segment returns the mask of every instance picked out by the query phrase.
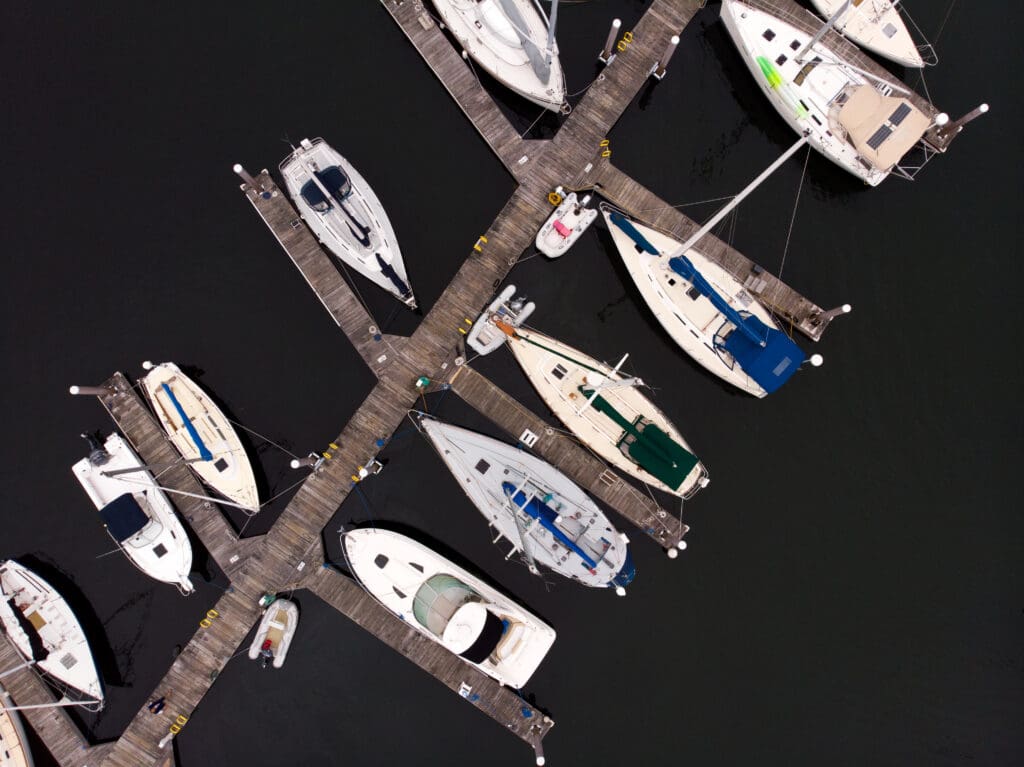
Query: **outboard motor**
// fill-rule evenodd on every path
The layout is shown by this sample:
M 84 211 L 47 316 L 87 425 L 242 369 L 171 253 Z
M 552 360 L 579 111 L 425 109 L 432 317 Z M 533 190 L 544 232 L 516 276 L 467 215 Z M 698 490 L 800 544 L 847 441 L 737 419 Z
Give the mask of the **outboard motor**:
M 510 310 L 517 316 L 523 309 L 527 300 L 526 296 L 521 296 L 516 298 L 508 304 Z
M 96 466 L 101 466 L 107 463 L 110 459 L 110 455 L 105 449 L 103 444 L 98 437 L 91 433 L 84 433 L 80 436 L 88 441 L 90 449 L 88 459 L 91 465 Z

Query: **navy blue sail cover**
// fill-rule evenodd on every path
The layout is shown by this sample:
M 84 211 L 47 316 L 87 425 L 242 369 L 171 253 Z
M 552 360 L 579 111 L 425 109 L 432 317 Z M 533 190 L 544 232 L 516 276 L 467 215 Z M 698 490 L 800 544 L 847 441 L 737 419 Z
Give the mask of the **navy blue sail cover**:
M 123 542 L 137 533 L 149 522 L 149 518 L 130 493 L 125 493 L 103 507 L 99 513 L 111 535 L 119 542 Z
M 791 377 L 805 360 L 806 355 L 784 332 L 766 326 L 754 316 L 748 316 L 743 319 L 747 326 L 755 327 L 760 326 L 760 332 L 764 332 L 765 346 L 752 342 L 748 336 L 737 331 L 730 332 L 722 347 L 731 354 L 746 374 L 763 388 L 769 394 L 777 390 Z

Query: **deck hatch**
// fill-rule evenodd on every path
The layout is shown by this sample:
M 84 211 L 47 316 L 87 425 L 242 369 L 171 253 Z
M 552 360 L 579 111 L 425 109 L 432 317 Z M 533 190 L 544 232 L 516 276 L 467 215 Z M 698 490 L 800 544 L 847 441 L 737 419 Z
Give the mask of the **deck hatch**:
M 478 473 L 482 474 L 486 474 L 490 467 L 490 464 L 484 459 L 480 459 L 474 467 Z

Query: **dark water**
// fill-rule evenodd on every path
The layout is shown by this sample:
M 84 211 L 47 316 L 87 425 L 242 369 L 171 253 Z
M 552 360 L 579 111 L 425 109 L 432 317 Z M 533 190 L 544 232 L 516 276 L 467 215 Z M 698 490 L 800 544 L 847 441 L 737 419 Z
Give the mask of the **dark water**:
M 406 526 L 459 555 L 554 624 L 560 639 L 526 690 L 558 720 L 545 746 L 551 764 L 1010 764 L 1022 760 L 1022 526 L 1015 474 L 1022 457 L 1019 291 L 1021 86 L 1013 76 L 1020 9 L 981 1 L 956 4 L 939 41 L 942 65 L 925 75 L 932 97 L 956 116 L 986 99 L 994 106 L 913 184 L 890 180 L 870 191 L 816 154 L 810 157 L 785 262 L 782 258 L 805 155 L 799 153 L 743 206 L 722 232 L 739 248 L 822 305 L 854 304 L 817 347 L 827 362 L 761 403 L 727 389 L 680 354 L 644 309 L 599 225 L 561 261 L 527 260 L 511 276 L 539 305 L 532 324 L 600 357 L 625 353 L 711 470 L 713 485 L 684 509 L 691 548 L 673 563 L 640 533 L 632 535 L 639 576 L 626 599 L 533 578 L 489 545 L 486 528 L 422 438 L 404 428 L 387 448 L 388 469 L 347 500 L 324 534 L 333 552 L 337 525 L 372 520 Z M 372 386 L 372 378 L 240 193 L 230 164 L 272 168 L 288 150 L 281 140 L 323 135 L 364 173 L 389 210 L 420 302 L 429 308 L 514 185 L 377 2 L 345 3 L 70 6 L 12 2 L 3 9 L 5 245 L 8 287 L 3 305 L 4 410 L 2 555 L 22 559 L 53 579 L 80 611 L 108 683 L 109 707 L 81 722 L 95 741 L 116 738 L 226 582 L 214 572 L 189 601 L 139 575 L 112 547 L 68 467 L 84 453 L 78 432 L 110 427 L 99 404 L 66 396 L 68 383 L 94 383 L 149 358 L 187 364 L 241 422 L 298 453 L 319 449 L 335 436 Z M 285 670 L 264 674 L 245 660 L 231 662 L 178 740 L 182 767 L 213 765 L 529 763 L 529 750 L 422 672 L 313 598 L 300 594 L 303 622 Z M 675 204 L 735 193 L 795 138 L 756 89 L 711 6 L 687 28 L 666 80 L 640 94 L 610 135 L 614 162 Z M 563 5 L 559 38 L 571 92 L 587 87 L 611 16 L 630 28 L 645 4 L 596 0 Z M 480 360 L 480 368 L 540 413 L 545 410 L 507 353 Z M 407 334 L 418 320 L 366 283 L 358 284 L 381 324 Z M 453 396 L 435 395 L 427 405 L 447 420 L 494 433 L 494 428 Z M 262 481 L 272 494 L 294 482 L 285 453 L 259 448 Z M 949 5 L 917 1 L 911 11 L 933 38 Z M 494 90 L 521 130 L 531 125 L 538 110 Z M 284 498 L 247 527 L 246 535 L 268 528 Z M 547 119 L 532 134 L 548 136 L 557 123 Z M 705 218 L 714 207 L 683 208 Z

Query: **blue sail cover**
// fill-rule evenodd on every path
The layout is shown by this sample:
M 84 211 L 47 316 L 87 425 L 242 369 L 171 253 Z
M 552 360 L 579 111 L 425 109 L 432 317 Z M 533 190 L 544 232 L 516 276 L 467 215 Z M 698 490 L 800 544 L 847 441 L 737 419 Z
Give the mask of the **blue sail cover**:
M 183 422 L 183 424 L 204 461 L 213 461 L 213 455 L 205 445 L 190 419 L 185 412 L 182 406 L 167 383 L 161 383 L 162 387 L 174 406 Z
M 635 242 L 638 248 L 652 255 L 659 255 L 659 250 L 648 241 L 636 228 L 631 221 L 617 212 L 610 213 L 610 220 Z
M 130 493 L 125 493 L 101 508 L 99 513 L 112 537 L 119 542 L 123 542 L 143 529 L 150 520 Z
M 745 335 L 736 331 L 730 333 L 722 347 L 731 354 L 746 374 L 756 382 L 769 394 L 781 387 L 796 371 L 807 357 L 804 353 L 784 332 L 768 327 L 754 316 L 748 316 L 743 318 L 746 325 L 760 328 L 766 340 L 765 346 L 753 342 Z
M 526 502 L 526 495 L 521 491 L 516 492 L 516 486 L 509 482 L 503 482 L 502 486 L 506 494 L 516 493 L 512 498 L 513 502 L 533 518 L 537 519 L 542 526 L 551 532 L 554 537 L 571 551 L 581 557 L 588 567 L 592 569 L 596 567 L 596 563 L 573 541 L 560 530 L 555 523 L 557 513 L 551 508 L 535 497 Z

